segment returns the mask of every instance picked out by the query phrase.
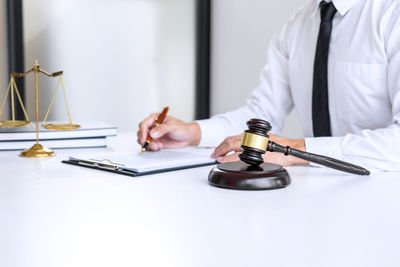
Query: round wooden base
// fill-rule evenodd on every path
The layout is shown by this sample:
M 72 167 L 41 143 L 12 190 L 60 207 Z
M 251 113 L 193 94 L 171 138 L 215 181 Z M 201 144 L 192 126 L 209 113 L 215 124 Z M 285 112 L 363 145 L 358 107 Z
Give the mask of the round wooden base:
M 216 186 L 230 189 L 253 190 L 263 190 L 284 188 L 291 183 L 290 177 L 286 170 L 282 166 L 269 163 L 264 163 L 258 166 L 252 166 L 240 161 L 238 162 L 231 162 L 220 164 L 213 168 L 210 172 L 208 178 L 210 184 Z

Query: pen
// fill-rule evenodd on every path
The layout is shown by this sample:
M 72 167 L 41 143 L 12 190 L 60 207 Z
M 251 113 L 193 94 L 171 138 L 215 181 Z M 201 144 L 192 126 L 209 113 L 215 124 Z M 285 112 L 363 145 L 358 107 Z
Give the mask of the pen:
M 162 123 L 163 123 L 164 120 L 167 114 L 169 107 L 165 107 L 158 117 L 157 118 L 155 122 L 152 127 L 152 128 L 156 127 Z M 141 155 L 147 148 L 152 140 L 150 133 L 149 133 L 145 142 L 140 152 Z

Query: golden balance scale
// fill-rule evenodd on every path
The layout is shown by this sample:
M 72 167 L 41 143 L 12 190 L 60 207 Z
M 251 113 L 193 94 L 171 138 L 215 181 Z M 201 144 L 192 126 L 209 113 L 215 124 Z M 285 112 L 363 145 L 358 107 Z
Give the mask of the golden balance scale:
M 10 72 L 10 81 L 4 98 L 0 107 L 0 116 L 1 116 L 5 106 L 6 100 L 11 90 L 11 100 L 12 120 L 0 121 L 0 127 L 8 128 L 15 127 L 21 127 L 29 125 L 31 122 L 28 116 L 24 105 L 15 82 L 15 78 L 21 78 L 32 72 L 35 73 L 35 103 L 36 113 L 35 111 L 36 119 L 36 143 L 30 148 L 21 152 L 19 155 L 22 157 L 37 158 L 42 158 L 55 156 L 55 152 L 50 149 L 43 147 L 39 142 L 39 119 L 38 121 L 39 103 L 38 74 L 41 73 L 49 77 L 60 77 L 55 91 L 43 121 L 42 127 L 51 130 L 74 130 L 80 128 L 80 125 L 72 124 L 72 122 L 67 100 L 66 95 L 63 78 L 63 71 L 53 73 L 49 73 L 41 69 L 37 61 L 36 60 L 32 69 L 24 73 L 20 73 Z M 69 124 L 46 124 L 46 121 L 55 99 L 60 83 L 62 86 L 68 116 L 69 120 Z M 16 94 L 24 114 L 26 120 L 15 120 L 14 90 Z

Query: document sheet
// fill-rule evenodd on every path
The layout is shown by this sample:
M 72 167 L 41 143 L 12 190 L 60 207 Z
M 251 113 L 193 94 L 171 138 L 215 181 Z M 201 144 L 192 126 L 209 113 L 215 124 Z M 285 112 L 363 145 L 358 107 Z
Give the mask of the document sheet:
M 95 165 L 115 167 L 122 170 L 140 173 L 151 172 L 155 171 L 186 167 L 210 164 L 215 163 L 215 159 L 209 158 L 214 149 L 210 149 L 193 147 L 186 147 L 188 148 L 174 149 L 165 149 L 153 152 L 148 150 L 140 155 L 138 152 L 126 153 L 110 153 L 83 158 L 75 157 L 69 157 L 70 161 L 84 162 L 86 164 L 92 163 Z

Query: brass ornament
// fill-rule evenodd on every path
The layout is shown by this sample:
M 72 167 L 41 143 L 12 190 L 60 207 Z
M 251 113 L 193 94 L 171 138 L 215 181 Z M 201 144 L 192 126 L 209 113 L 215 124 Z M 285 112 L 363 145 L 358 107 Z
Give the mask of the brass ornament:
M 42 127 L 43 127 L 50 130 L 75 130 L 80 128 L 82 126 L 75 124 L 44 124 L 43 122 Z
M 22 157 L 37 158 L 43 158 L 55 156 L 55 152 L 50 149 L 43 147 L 41 144 L 37 143 L 30 148 L 21 152 L 21 153 L 18 155 Z
M 15 78 L 22 78 L 33 72 L 35 75 L 35 107 L 36 143 L 32 147 L 20 153 L 20 157 L 38 158 L 42 158 L 54 156 L 55 154 L 52 150 L 44 147 L 39 142 L 39 120 L 38 116 L 39 110 L 39 97 L 38 74 L 41 73 L 49 77 L 59 77 L 59 80 L 51 101 L 41 127 L 52 130 L 74 130 L 80 128 L 80 125 L 71 123 L 72 121 L 66 95 L 63 78 L 63 71 L 53 72 L 55 73 L 49 73 L 41 69 L 37 61 L 35 61 L 34 65 L 29 71 L 22 73 L 10 72 L 10 81 L 4 98 L 0 106 L 0 117 L 4 109 L 7 98 L 11 91 L 11 103 L 12 119 L 10 120 L 0 121 L 0 127 L 20 127 L 28 125 L 31 122 L 27 114 L 26 110 L 15 82 Z M 62 86 L 67 113 L 69 121 L 69 124 L 46 124 L 46 120 L 53 105 L 60 83 Z M 26 120 L 15 120 L 14 91 L 17 97 L 24 114 Z
M 0 127 L 8 128 L 15 127 L 21 127 L 30 124 L 30 121 L 28 116 L 24 105 L 20 95 L 19 91 L 15 82 L 15 78 L 11 75 L 10 76 L 10 81 L 4 98 L 0 106 L 0 116 L 1 116 L 4 110 L 6 101 L 9 94 L 11 95 L 11 102 L 12 120 L 10 120 L 0 121 Z M 23 120 L 15 120 L 15 110 L 14 95 L 14 91 L 18 99 L 20 105 L 24 113 L 25 118 L 24 122 Z
M 247 132 L 244 132 L 241 145 L 249 147 L 258 149 L 264 151 L 266 151 L 268 146 L 268 138 L 264 136 L 259 135 Z

